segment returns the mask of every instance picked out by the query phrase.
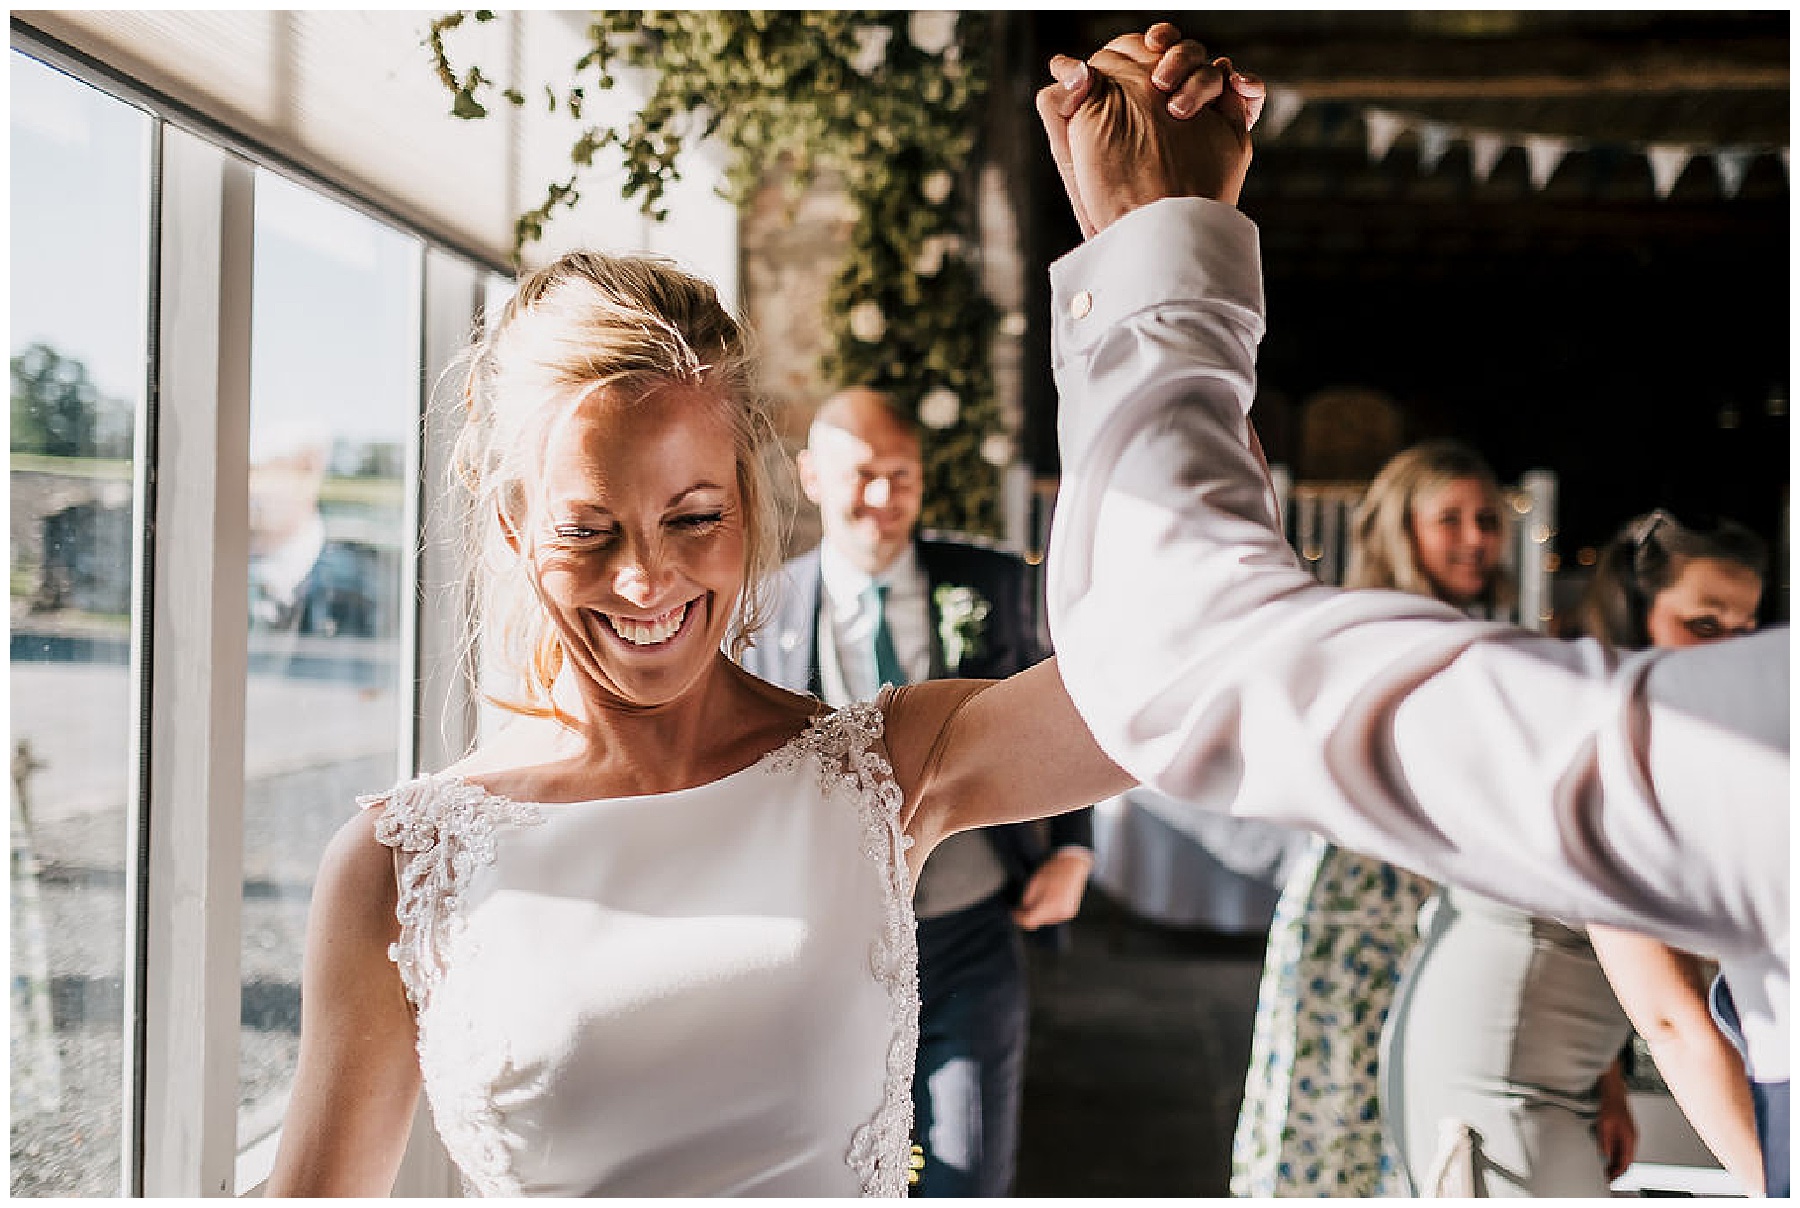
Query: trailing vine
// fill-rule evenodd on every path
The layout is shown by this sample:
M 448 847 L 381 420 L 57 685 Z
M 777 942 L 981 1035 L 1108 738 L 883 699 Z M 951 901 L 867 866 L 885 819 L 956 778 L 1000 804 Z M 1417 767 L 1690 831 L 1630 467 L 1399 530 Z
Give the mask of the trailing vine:
M 777 163 L 789 169 L 796 190 L 825 170 L 840 180 L 856 214 L 847 256 L 834 277 L 824 318 L 830 337 L 821 368 L 828 382 L 887 390 L 918 415 L 924 430 L 926 526 L 999 534 L 1000 469 L 1014 458 L 995 397 L 989 353 L 998 318 L 980 283 L 972 159 L 985 89 L 991 14 L 936 11 L 669 11 L 593 12 L 586 49 L 563 86 L 546 86 L 544 104 L 581 119 L 589 95 L 615 86 L 620 69 L 643 71 L 649 95 L 623 127 L 589 122 L 571 146 L 571 176 L 549 184 L 542 204 L 516 219 L 516 250 L 538 239 L 552 214 L 580 200 L 580 172 L 611 148 L 624 165 L 623 195 L 659 219 L 685 150 L 713 138 L 729 150 L 726 193 L 741 205 Z M 491 21 L 494 12 L 456 11 L 433 20 L 427 39 L 439 78 L 453 95 L 452 114 L 473 120 L 485 116 L 493 98 L 524 106 L 527 96 L 473 65 L 460 73 L 451 65 L 445 37 L 468 20 Z

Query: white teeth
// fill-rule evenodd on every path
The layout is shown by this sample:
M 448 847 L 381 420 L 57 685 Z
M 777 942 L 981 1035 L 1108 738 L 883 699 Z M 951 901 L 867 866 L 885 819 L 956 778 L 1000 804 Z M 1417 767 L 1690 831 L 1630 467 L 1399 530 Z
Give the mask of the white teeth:
M 664 614 L 648 621 L 640 621 L 628 618 L 607 615 L 607 620 L 616 633 L 630 643 L 640 646 L 657 645 L 667 640 L 679 630 L 685 618 L 688 605 L 684 603 Z

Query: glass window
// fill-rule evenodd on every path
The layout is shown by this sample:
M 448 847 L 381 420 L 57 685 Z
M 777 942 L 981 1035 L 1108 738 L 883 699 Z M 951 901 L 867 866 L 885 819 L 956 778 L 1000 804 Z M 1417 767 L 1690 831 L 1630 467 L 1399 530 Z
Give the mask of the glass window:
M 126 862 L 131 852 L 127 810 L 137 785 L 129 745 L 137 711 L 129 664 L 131 607 L 134 596 L 134 434 L 145 399 L 151 118 L 20 53 L 11 52 L 11 647 L 11 1193 L 18 1196 L 121 1194 Z
M 303 936 L 316 867 L 329 837 L 354 813 L 356 795 L 383 791 L 408 769 L 413 658 L 401 645 L 406 568 L 414 547 L 404 503 L 419 417 L 421 244 L 272 172 L 260 171 L 256 181 L 251 404 L 249 647 L 246 693 L 245 826 L 239 1150 L 273 1137 L 284 1110 L 297 1052 Z

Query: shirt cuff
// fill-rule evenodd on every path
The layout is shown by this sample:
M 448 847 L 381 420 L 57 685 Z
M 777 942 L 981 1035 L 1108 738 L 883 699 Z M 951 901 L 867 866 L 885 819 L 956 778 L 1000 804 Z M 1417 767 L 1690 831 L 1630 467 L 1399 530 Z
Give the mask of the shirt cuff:
M 1264 306 L 1258 231 L 1254 223 L 1233 206 L 1199 197 L 1164 198 L 1128 212 L 1095 236 L 1051 265 L 1052 311 L 1057 347 L 1067 353 L 1082 354 L 1119 322 L 1143 310 L 1173 302 L 1203 302 L 1244 311 L 1253 326 L 1253 339 L 1261 340 Z

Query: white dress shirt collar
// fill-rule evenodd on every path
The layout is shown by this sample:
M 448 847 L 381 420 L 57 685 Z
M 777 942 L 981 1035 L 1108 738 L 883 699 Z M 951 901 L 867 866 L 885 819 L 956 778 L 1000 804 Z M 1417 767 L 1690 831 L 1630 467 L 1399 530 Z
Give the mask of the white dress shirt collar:
M 827 604 L 835 617 L 843 619 L 855 614 L 862 606 L 863 594 L 872 582 L 892 586 L 915 580 L 920 573 L 915 546 L 909 542 L 889 565 L 872 576 L 858 567 L 835 550 L 829 542 L 821 544 L 820 571 Z

